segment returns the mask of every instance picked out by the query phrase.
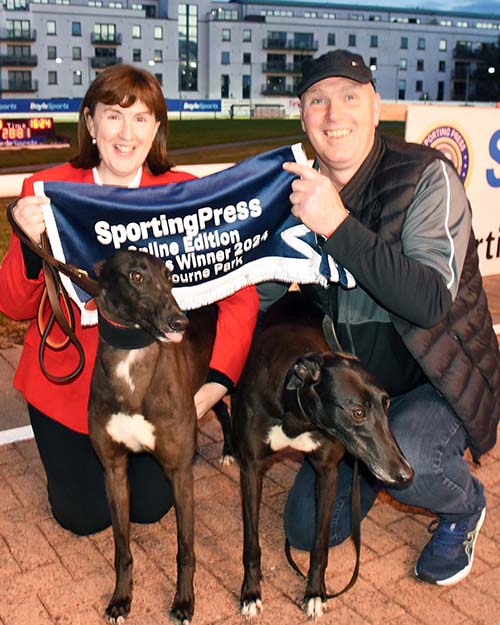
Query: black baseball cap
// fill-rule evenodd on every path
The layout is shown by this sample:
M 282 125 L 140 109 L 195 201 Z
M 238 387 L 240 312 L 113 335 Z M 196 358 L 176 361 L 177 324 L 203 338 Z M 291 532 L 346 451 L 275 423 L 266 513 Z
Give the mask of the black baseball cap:
M 344 50 L 340 50 L 331 51 L 314 59 L 307 59 L 302 66 L 302 76 L 296 87 L 298 97 L 311 86 L 320 80 L 331 77 L 343 77 L 348 78 L 360 83 L 366 84 L 373 81 L 371 70 L 366 65 L 361 55 Z

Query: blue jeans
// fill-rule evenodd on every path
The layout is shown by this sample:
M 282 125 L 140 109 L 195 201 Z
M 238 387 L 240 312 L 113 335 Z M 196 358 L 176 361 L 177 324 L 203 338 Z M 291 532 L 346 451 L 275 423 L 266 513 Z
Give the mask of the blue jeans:
M 467 444 L 466 433 L 450 406 L 431 385 L 425 384 L 406 394 L 392 399 L 389 414 L 390 425 L 395 438 L 415 472 L 414 478 L 408 486 L 396 489 L 388 487 L 387 492 L 396 500 L 404 504 L 425 508 L 445 520 L 452 521 L 479 512 L 485 505 L 484 488 L 480 481 L 471 474 L 468 463 L 463 457 Z M 292 545 L 299 549 L 310 550 L 313 540 L 315 521 L 314 481 L 315 473 L 307 459 L 303 464 L 289 493 L 284 512 L 286 536 Z M 340 462 L 337 491 L 330 528 L 329 545 L 339 544 L 351 534 L 352 458 L 347 456 Z M 375 480 L 364 466 L 360 465 L 362 508 L 363 517 L 367 514 L 383 484 Z

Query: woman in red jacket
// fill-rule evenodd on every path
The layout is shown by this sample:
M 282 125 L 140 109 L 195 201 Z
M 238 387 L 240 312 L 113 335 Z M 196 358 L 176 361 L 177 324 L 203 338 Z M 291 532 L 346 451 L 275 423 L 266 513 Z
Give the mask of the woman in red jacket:
M 111 525 L 105 493 L 103 471 L 88 437 L 87 406 L 98 338 L 97 327 L 81 327 L 78 308 L 73 305 L 77 336 L 85 350 L 85 364 L 81 373 L 69 383 L 51 382 L 41 371 L 38 355 L 40 339 L 35 320 L 44 282 L 40 259 L 13 234 L 8 251 L 0 267 L 0 311 L 15 320 L 30 320 L 19 365 L 14 378 L 14 385 L 26 397 L 31 422 L 40 454 L 47 476 L 48 495 L 54 516 L 63 527 L 83 536 Z M 48 199 L 34 195 L 33 184 L 36 180 L 65 181 L 132 187 L 160 185 L 193 179 L 189 173 L 171 170 L 166 151 L 167 109 L 159 83 L 147 72 L 128 65 L 115 65 L 100 73 L 90 87 L 82 102 L 79 119 L 79 154 L 69 163 L 43 171 L 25 180 L 21 196 L 14 209 L 15 218 L 30 237 L 38 242 L 45 227 L 41 207 Z M 247 287 L 218 303 L 219 312 L 216 337 L 207 381 L 195 394 L 195 405 L 199 419 L 237 383 L 248 353 L 257 315 L 258 301 L 255 287 Z M 152 523 L 162 517 L 173 504 L 169 485 L 161 467 L 150 454 L 135 454 L 129 458 L 129 476 L 131 492 L 131 521 Z M 55 375 L 62 376 L 73 370 L 78 358 L 75 350 L 70 346 L 58 352 L 46 352 L 45 362 L 47 369 Z M 53 338 L 57 341 L 58 328 L 54 327 Z

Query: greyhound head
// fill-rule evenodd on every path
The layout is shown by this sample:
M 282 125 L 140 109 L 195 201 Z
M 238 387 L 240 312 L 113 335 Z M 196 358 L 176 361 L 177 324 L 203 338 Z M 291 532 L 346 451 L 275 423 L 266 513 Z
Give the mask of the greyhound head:
M 286 386 L 287 390 L 295 391 L 300 412 L 321 431 L 339 440 L 350 453 L 364 462 L 376 477 L 387 484 L 395 485 L 405 483 L 413 477 L 413 471 L 400 450 L 390 430 L 388 419 L 389 397 L 355 356 L 342 353 L 321 353 L 315 352 L 300 357 L 288 371 Z
M 98 264 L 95 269 L 101 291 L 96 300 L 100 313 L 109 321 L 117 325 L 132 328 L 141 328 L 154 337 L 164 341 L 180 342 L 189 320 L 181 311 L 172 293 L 172 279 L 169 271 L 161 260 L 149 254 L 137 251 L 119 250 L 107 260 Z

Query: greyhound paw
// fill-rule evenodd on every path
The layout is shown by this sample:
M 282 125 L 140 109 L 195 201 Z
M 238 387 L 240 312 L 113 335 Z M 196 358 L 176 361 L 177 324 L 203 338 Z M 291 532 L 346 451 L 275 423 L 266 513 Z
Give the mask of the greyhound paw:
M 122 599 L 122 600 L 111 602 L 106 609 L 105 613 L 109 623 L 114 624 L 123 624 L 128 615 L 130 611 L 131 603 L 131 599 Z
M 309 597 L 304 599 L 302 607 L 304 612 L 311 619 L 321 618 L 326 610 L 327 603 L 319 596 L 315 596 L 313 597 Z
M 225 454 L 221 456 L 220 461 L 220 466 L 224 467 L 233 465 L 235 461 L 235 459 L 233 455 L 227 455 Z
M 241 602 L 241 614 L 247 619 L 253 618 L 261 613 L 263 609 L 262 600 L 259 598 L 252 600 L 245 600 Z
M 170 617 L 172 621 L 178 625 L 190 625 L 193 616 L 194 610 L 194 606 L 192 602 L 188 601 L 175 601 L 173 605 L 170 613 Z

